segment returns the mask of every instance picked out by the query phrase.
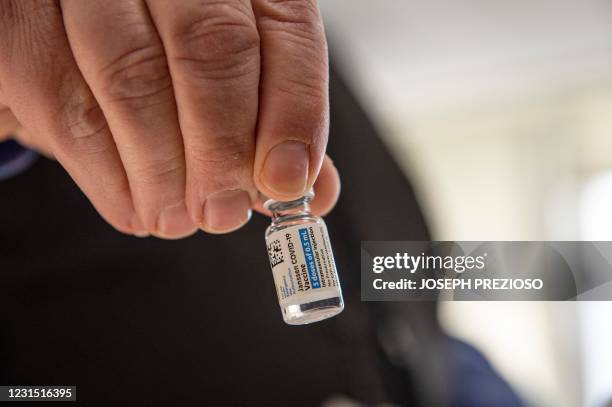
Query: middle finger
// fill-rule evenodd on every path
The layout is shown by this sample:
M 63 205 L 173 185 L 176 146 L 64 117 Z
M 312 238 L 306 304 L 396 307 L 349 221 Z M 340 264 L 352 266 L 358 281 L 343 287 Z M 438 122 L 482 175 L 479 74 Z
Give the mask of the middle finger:
M 177 99 L 180 123 L 185 145 L 187 168 L 187 200 L 193 218 L 208 232 L 221 233 L 237 229 L 249 220 L 252 203 L 258 195 L 253 182 L 254 137 L 258 106 L 259 68 L 259 38 L 251 5 L 248 0 L 223 0 L 209 1 L 185 0 L 174 2 L 163 0 L 146 0 L 165 47 Z

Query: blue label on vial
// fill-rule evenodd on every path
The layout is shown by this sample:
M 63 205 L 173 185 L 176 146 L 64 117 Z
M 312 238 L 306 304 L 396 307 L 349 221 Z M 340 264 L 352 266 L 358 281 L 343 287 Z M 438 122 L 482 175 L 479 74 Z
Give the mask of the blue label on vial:
M 312 247 L 311 242 L 307 228 L 303 228 L 298 230 L 302 247 L 311 284 L 311 288 L 320 288 L 320 282 L 317 268 Z

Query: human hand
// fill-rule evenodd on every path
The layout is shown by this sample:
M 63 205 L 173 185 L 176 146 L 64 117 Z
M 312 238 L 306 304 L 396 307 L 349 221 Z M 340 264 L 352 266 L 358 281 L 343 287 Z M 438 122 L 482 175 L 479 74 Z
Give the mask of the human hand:
M 0 138 L 14 133 L 21 142 L 58 159 L 101 214 L 112 226 L 125 233 L 173 238 L 188 236 L 199 228 L 216 234 L 234 230 L 247 223 L 252 208 L 261 209 L 258 192 L 279 200 L 297 199 L 317 180 L 313 211 L 322 215 L 333 207 L 339 192 L 339 177 L 330 159 L 325 157 L 329 117 L 327 48 L 321 20 L 315 0 L 184 0 L 177 2 L 158 0 L 135 1 L 27 0 L 5 0 L 0 3 Z

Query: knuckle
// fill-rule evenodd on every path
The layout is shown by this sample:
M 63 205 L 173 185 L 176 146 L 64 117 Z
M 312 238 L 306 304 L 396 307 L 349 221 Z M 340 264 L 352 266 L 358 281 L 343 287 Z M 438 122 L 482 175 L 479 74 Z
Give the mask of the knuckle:
M 15 3 L 12 1 L 2 2 L 2 7 L 0 7 L 0 22 L 3 23 L 3 27 L 9 26 L 9 25 L 15 18 Z
M 284 94 L 293 99 L 299 101 L 300 106 L 304 106 L 304 114 L 311 116 L 318 116 L 327 109 L 328 101 L 327 78 L 323 75 L 317 75 L 304 73 L 304 75 L 285 76 L 280 78 L 275 86 L 280 93 Z
M 320 16 L 316 0 L 262 0 L 257 4 L 259 14 L 263 20 L 272 23 L 278 23 L 302 25 L 306 28 L 317 29 L 321 28 L 320 20 Z
M 212 2 L 201 7 L 200 12 L 180 21 L 175 25 L 172 37 L 173 54 L 171 60 L 182 68 L 188 76 L 197 80 L 209 80 L 230 79 L 247 75 L 256 71 L 259 67 L 259 34 L 254 22 L 250 17 L 231 2 Z
M 31 1 L 5 0 L 0 3 L 0 55 L 0 62 L 10 65 L 16 62 L 22 62 L 23 56 L 33 57 L 36 63 L 27 64 L 21 63 L 20 68 L 26 70 L 28 74 L 35 74 L 44 77 L 48 72 L 50 68 L 57 64 L 59 55 L 55 51 L 64 47 L 64 37 L 58 35 L 59 31 L 63 32 L 63 27 L 61 23 L 61 13 L 56 1 L 50 0 Z
M 126 106 L 131 109 L 139 110 L 162 103 L 166 103 L 174 98 L 168 96 L 172 94 L 172 81 L 167 64 L 166 57 L 162 46 L 155 41 L 146 39 L 131 45 L 128 49 L 104 67 L 98 75 L 103 87 L 106 101 Z
M 150 160 L 146 163 L 134 169 L 134 179 L 142 185 L 157 187 L 176 183 L 177 179 L 182 179 L 183 175 L 183 163 L 184 159 L 181 153 L 162 158 Z
M 289 59 L 290 69 L 283 70 L 288 73 L 281 77 L 276 85 L 280 91 L 299 97 L 305 97 L 315 104 L 327 98 L 328 64 L 327 45 L 321 20 L 316 2 L 304 0 L 260 0 L 259 5 L 259 24 L 263 35 L 273 35 L 280 39 L 285 52 Z
M 107 151 L 114 146 L 110 141 L 109 134 L 110 131 L 102 111 L 96 101 L 91 97 L 82 98 L 69 98 L 67 102 L 62 106 L 61 115 L 62 126 L 66 131 L 60 131 L 54 141 L 55 147 L 61 150 L 71 151 L 80 155 L 96 155 Z
M 201 174 L 211 183 L 216 187 L 231 186 L 237 184 L 239 180 L 245 172 L 252 168 L 254 146 L 251 141 L 247 142 L 238 138 L 229 137 L 220 142 L 198 146 L 189 147 L 189 164 L 196 174 Z

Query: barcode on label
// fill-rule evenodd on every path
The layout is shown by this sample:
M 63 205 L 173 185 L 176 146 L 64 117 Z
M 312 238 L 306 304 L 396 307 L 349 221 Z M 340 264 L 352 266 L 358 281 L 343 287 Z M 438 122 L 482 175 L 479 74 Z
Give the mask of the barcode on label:
M 272 269 L 273 268 L 284 261 L 282 248 L 280 240 L 277 239 L 270 242 L 268 246 L 268 253 L 271 265 Z

